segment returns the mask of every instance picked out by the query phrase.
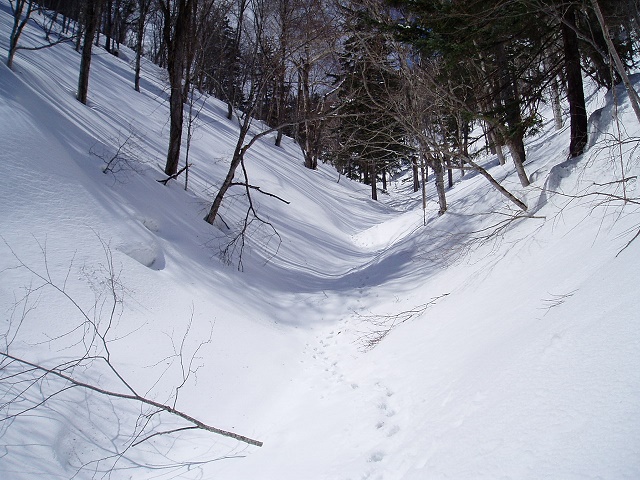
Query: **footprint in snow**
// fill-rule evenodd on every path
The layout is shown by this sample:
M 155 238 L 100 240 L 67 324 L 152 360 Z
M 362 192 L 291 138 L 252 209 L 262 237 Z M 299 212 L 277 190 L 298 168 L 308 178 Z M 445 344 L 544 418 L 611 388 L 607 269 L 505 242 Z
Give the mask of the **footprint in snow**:
M 385 456 L 385 453 L 381 451 L 374 451 L 370 456 L 368 461 L 371 462 L 379 462 L 383 460 Z
M 391 437 L 398 433 L 400 431 L 400 427 L 397 425 L 393 425 L 387 432 L 386 436 L 389 437 Z
M 386 417 L 391 417 L 395 415 L 396 413 L 394 410 L 389 408 L 387 404 L 383 402 L 378 405 L 378 407 Z

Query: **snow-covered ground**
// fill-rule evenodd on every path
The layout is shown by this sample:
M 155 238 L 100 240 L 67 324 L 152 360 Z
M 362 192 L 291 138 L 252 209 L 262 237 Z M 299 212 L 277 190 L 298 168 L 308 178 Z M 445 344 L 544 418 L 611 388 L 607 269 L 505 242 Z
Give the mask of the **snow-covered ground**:
M 227 169 L 237 130 L 218 101 L 208 98 L 194 126 L 189 190 L 184 192 L 182 180 L 160 185 L 168 134 L 166 88 L 161 70 L 145 62 L 141 93 L 133 91 L 132 53 L 123 48 L 120 59 L 95 49 L 87 107 L 74 100 L 79 55 L 67 43 L 46 50 L 18 52 L 12 71 L 0 65 L 0 351 L 51 367 L 83 355 L 94 324 L 107 341 L 111 362 L 138 393 L 158 402 L 170 404 L 208 424 L 265 442 L 261 448 L 207 432 L 190 430 L 153 437 L 125 450 L 133 438 L 186 426 L 167 414 L 146 417 L 151 411 L 136 403 L 77 388 L 58 392 L 67 384 L 54 378 L 30 386 L 6 361 L 0 375 L 0 479 L 122 478 L 250 480 L 640 478 L 640 239 L 628 245 L 640 227 L 637 180 L 639 127 L 622 89 L 615 96 L 591 95 L 589 109 L 594 119 L 589 151 L 576 161 L 567 161 L 568 127 L 557 133 L 548 117 L 541 135 L 528 139 L 528 170 L 534 184 L 523 190 L 511 166 L 501 167 L 492 156 L 481 160 L 493 175 L 530 205 L 530 216 L 519 218 L 481 176 L 468 174 L 449 191 L 450 211 L 439 218 L 431 182 L 425 227 L 419 198 L 398 178 L 378 203 L 368 199 L 368 187 L 340 178 L 332 168 L 304 169 L 299 149 L 289 139 L 278 149 L 269 135 L 250 149 L 247 166 L 251 182 L 291 203 L 255 193 L 258 213 L 273 224 L 281 241 L 265 226 L 252 230 L 239 272 L 237 255 L 227 264 L 219 257 L 230 235 L 222 223 L 212 227 L 202 220 Z M 128 394 L 97 359 L 67 371 L 77 379 Z M 105 162 L 128 137 L 127 149 L 134 168 L 104 175 Z M 222 217 L 233 230 L 244 211 L 243 199 L 236 190 L 223 203 Z M 6 53 L 10 23 L 7 0 L 0 0 L 0 50 Z M 30 28 L 21 40 L 24 45 L 39 43 L 41 34 Z M 119 300 L 112 319 L 111 278 Z M 190 362 L 193 373 L 175 396 Z

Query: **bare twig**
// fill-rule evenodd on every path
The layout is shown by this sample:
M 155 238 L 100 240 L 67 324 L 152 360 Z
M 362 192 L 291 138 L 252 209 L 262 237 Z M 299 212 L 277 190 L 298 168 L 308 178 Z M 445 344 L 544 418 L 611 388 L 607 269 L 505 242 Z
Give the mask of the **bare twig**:
M 427 303 L 417 306 L 411 309 L 394 314 L 386 315 L 365 315 L 355 314 L 374 328 L 361 334 L 359 340 L 362 344 L 365 351 L 372 349 L 381 341 L 397 326 L 421 315 L 431 306 L 439 300 L 449 295 L 449 293 L 445 293 L 433 298 Z
M 78 380 L 55 369 L 49 368 L 9 354 L 5 352 L 0 352 L 0 356 L 31 368 L 67 381 L 73 386 L 93 391 L 110 397 L 134 401 L 155 407 L 160 411 L 164 411 L 181 418 L 192 424 L 197 428 L 238 440 L 245 443 L 257 446 L 262 446 L 263 442 L 232 432 L 223 430 L 209 425 L 182 411 L 172 407 L 142 396 L 136 393 L 128 394 L 102 388 L 92 384 Z M 0 418 L 0 422 L 4 420 Z
M 187 341 L 193 322 L 193 313 L 186 330 L 180 342 L 174 342 L 171 363 L 178 360 L 181 373 L 180 384 L 174 388 L 170 401 L 159 401 L 150 397 L 149 392 L 140 394 L 133 384 L 127 380 L 114 364 L 109 347 L 114 338 L 114 331 L 122 302 L 122 287 L 109 244 L 100 239 L 106 260 L 103 269 L 106 277 L 103 281 L 90 283 L 96 297 L 93 307 L 87 310 L 71 295 L 69 282 L 72 277 L 73 261 L 60 281 L 55 280 L 47 259 L 46 243 L 37 242 L 44 259 L 44 265 L 39 268 L 32 267 L 22 260 L 5 240 L 5 244 L 17 262 L 17 268 L 26 270 L 36 280 L 26 287 L 25 293 L 17 298 L 9 327 L 0 337 L 0 383 L 3 387 L 0 406 L 0 423 L 6 431 L 16 419 L 41 408 L 56 408 L 54 400 L 73 390 L 97 393 L 105 397 L 133 402 L 152 410 L 146 413 L 140 412 L 135 426 L 134 435 L 126 440 L 122 450 L 111 456 L 83 464 L 80 468 L 106 461 L 117 462 L 132 448 L 153 438 L 187 430 L 200 430 L 231 438 L 250 445 L 261 446 L 261 441 L 210 425 L 179 408 L 177 404 L 180 391 L 200 368 L 200 351 L 211 339 L 211 332 L 208 339 L 199 343 L 190 356 L 186 353 Z M 31 347 L 73 338 L 72 334 L 82 337 L 66 348 L 80 346 L 82 351 L 54 364 L 50 361 L 33 359 L 41 356 L 14 352 L 12 346 L 19 337 L 22 325 L 41 299 L 46 288 L 58 295 L 62 295 L 80 315 L 82 323 L 72 329 L 49 337 L 48 341 L 29 345 Z M 159 424 L 152 425 L 152 420 L 164 412 L 188 424 L 163 431 L 153 431 Z M 99 384 L 90 378 L 96 375 L 101 379 Z M 101 382 L 115 380 L 110 386 Z M 34 398 L 30 391 L 38 392 Z M 104 377 L 105 369 L 110 373 Z

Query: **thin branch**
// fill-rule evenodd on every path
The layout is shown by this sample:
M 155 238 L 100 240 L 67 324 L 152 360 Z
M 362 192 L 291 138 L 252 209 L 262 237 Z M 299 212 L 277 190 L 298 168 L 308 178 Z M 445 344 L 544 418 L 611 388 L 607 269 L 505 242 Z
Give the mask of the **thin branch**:
M 292 202 L 290 202 L 272 193 L 262 190 L 261 187 L 257 186 L 251 185 L 245 182 L 233 182 L 232 181 L 231 186 L 243 186 L 243 187 L 255 190 L 267 196 L 269 196 L 275 198 L 288 205 Z
M 154 437 L 162 435 L 172 434 L 177 432 L 189 430 L 199 429 L 199 426 L 190 426 L 186 427 L 183 427 L 164 431 L 156 432 L 132 444 L 131 447 L 135 447 Z
M 165 179 L 161 179 L 157 180 L 156 181 L 165 185 L 167 185 L 169 181 L 173 179 L 177 179 L 181 173 L 188 169 L 191 165 L 192 164 L 187 163 L 186 165 L 174 174 L 173 174 L 169 176 Z
M 151 406 L 181 418 L 192 424 L 197 428 L 259 447 L 263 445 L 263 442 L 232 432 L 223 430 L 209 425 L 182 411 L 161 403 L 136 394 L 128 394 L 114 391 L 99 387 L 76 379 L 59 371 L 29 361 L 9 354 L 5 352 L 0 352 L 0 355 L 8 359 L 62 379 L 70 383 L 75 386 L 108 396 L 114 398 L 134 401 Z

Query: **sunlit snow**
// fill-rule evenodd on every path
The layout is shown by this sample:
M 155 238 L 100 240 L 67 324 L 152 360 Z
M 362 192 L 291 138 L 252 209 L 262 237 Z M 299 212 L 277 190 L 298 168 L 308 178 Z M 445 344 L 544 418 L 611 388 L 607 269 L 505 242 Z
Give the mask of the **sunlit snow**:
M 133 91 L 133 53 L 123 47 L 120 59 L 95 48 L 87 107 L 74 100 L 80 56 L 69 43 L 48 49 L 17 52 L 13 71 L 0 64 L 0 348 L 27 359 L 52 367 L 84 353 L 81 311 L 52 287 L 33 291 L 47 275 L 96 322 L 109 320 L 108 279 L 115 278 L 121 300 L 107 337 L 112 363 L 139 394 L 172 406 L 183 377 L 178 352 L 197 371 L 179 391 L 176 406 L 204 423 L 265 442 L 261 448 L 200 430 L 158 435 L 126 450 L 133 437 L 186 426 L 168 415 L 155 416 L 141 434 L 141 405 L 77 388 L 62 392 L 35 409 L 10 397 L 11 368 L 1 370 L 0 384 L 0 478 L 9 480 L 91 478 L 259 480 L 592 479 L 640 478 L 640 238 L 629 244 L 640 228 L 638 125 L 622 88 L 616 91 L 620 106 L 601 91 L 590 96 L 591 140 L 587 154 L 567 162 L 569 128 L 556 132 L 549 116 L 540 135 L 527 140 L 529 188 L 520 188 L 514 170 L 488 155 L 479 162 L 530 207 L 522 219 L 480 175 L 466 174 L 448 193 L 450 210 L 439 218 L 433 183 L 429 182 L 425 227 L 420 198 L 400 176 L 377 203 L 369 200 L 369 187 L 350 181 L 325 164 L 315 171 L 305 169 L 299 148 L 289 138 L 277 149 L 268 135 L 248 151 L 247 168 L 251 182 L 291 203 L 254 193 L 258 213 L 274 225 L 280 239 L 266 226 L 252 229 L 239 272 L 237 254 L 227 262 L 220 256 L 231 234 L 222 222 L 212 226 L 202 221 L 225 173 L 236 141 L 237 125 L 225 118 L 225 105 L 209 97 L 195 123 L 188 192 L 182 179 L 161 185 L 169 128 L 165 73 L 145 61 L 141 93 Z M 101 387 L 123 389 L 97 361 L 68 373 Z M 133 164 L 115 173 L 103 173 L 106 159 L 128 137 Z M 225 198 L 221 216 L 233 231 L 246 206 L 239 190 Z M 8 0 L 0 0 L 0 51 L 7 51 L 10 22 Z M 65 385 L 52 378 L 42 389 L 24 394 L 34 402 Z M 33 28 L 25 30 L 22 45 L 39 44 L 43 35 Z

